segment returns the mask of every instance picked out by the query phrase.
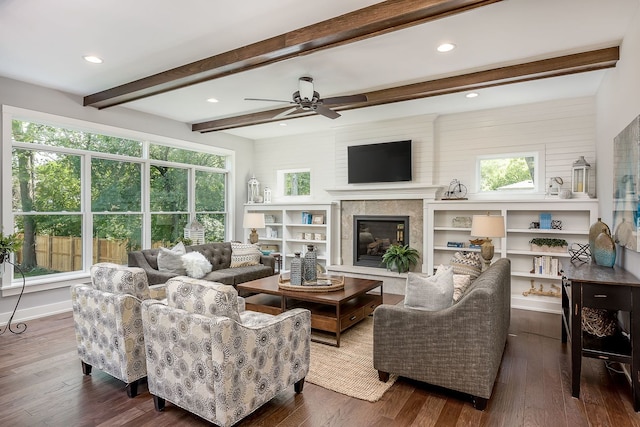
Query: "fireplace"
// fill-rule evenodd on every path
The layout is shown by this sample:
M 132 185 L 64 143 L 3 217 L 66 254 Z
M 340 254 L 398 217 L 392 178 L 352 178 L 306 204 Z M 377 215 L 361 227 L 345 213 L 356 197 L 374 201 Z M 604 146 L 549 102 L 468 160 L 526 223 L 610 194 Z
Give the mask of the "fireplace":
M 382 262 L 382 256 L 390 245 L 395 244 L 406 245 L 409 241 L 409 216 L 369 215 L 354 215 L 353 218 L 353 265 L 360 266 L 386 268 Z

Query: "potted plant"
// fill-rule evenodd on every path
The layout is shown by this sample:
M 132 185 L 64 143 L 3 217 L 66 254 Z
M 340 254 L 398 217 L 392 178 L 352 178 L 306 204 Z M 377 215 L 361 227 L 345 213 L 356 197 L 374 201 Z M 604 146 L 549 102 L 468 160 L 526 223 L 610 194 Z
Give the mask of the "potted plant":
M 534 238 L 529 241 L 531 245 L 531 251 L 548 252 L 566 252 L 568 244 L 566 240 L 562 239 L 554 238 Z
M 9 259 L 10 254 L 17 251 L 19 249 L 22 242 L 20 238 L 15 234 L 5 235 L 0 230 L 0 264 Z
M 417 264 L 419 257 L 419 253 L 416 249 L 412 248 L 408 245 L 392 244 L 383 255 L 382 261 L 389 270 L 396 270 L 400 273 L 407 272 L 413 266 Z

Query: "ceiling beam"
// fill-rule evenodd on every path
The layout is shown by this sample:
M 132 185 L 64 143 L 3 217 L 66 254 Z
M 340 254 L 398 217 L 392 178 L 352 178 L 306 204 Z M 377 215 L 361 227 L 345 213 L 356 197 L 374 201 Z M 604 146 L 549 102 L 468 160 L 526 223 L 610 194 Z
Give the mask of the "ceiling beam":
M 242 47 L 134 81 L 96 93 L 84 97 L 84 106 L 92 106 L 100 109 L 110 107 L 252 69 L 299 56 L 380 35 L 497 2 L 503 0 L 388 0 L 371 6 Z
M 369 101 L 356 104 L 338 106 L 332 109 L 336 111 L 342 111 L 447 94 L 452 93 L 522 82 L 614 67 L 619 58 L 619 46 L 612 47 L 500 67 L 449 77 L 364 93 Z M 236 128 L 308 116 L 316 113 L 308 112 L 280 117 L 275 116 L 291 108 L 287 107 L 192 124 L 192 130 L 200 133 Z

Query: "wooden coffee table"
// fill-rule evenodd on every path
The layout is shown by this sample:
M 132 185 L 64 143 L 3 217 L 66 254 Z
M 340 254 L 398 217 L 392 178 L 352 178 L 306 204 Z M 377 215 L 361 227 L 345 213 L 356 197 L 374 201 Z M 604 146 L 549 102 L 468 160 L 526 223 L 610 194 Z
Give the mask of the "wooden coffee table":
M 236 286 L 241 295 L 250 295 L 245 297 L 246 309 L 275 315 L 294 308 L 305 308 L 311 310 L 311 328 L 335 334 L 336 340 L 335 346 L 340 347 L 340 333 L 369 316 L 378 305 L 382 304 L 383 292 L 383 281 L 375 280 L 345 277 L 345 287 L 339 291 L 319 292 L 295 291 L 280 289 L 278 283 L 279 274 L 240 284 Z M 379 287 L 379 292 L 369 292 Z

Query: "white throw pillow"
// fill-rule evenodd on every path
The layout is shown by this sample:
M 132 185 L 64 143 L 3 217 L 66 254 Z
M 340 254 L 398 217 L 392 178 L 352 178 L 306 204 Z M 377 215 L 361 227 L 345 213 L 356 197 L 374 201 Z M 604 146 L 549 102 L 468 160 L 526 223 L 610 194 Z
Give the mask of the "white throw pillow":
M 180 275 L 184 275 L 186 274 L 181 257 L 186 253 L 186 249 L 183 243 L 181 241 L 171 249 L 164 248 L 160 248 L 157 259 L 158 269 L 160 272 L 175 273 Z
M 197 251 L 192 251 L 182 256 L 182 261 L 187 274 L 190 277 L 198 279 L 203 277 L 207 274 L 212 271 L 212 265 L 203 254 Z
M 232 242 L 231 244 L 232 248 L 231 261 L 230 268 L 257 265 L 260 263 L 260 258 L 262 254 L 258 247 L 252 244 L 245 244 Z
M 451 306 L 453 302 L 453 293 L 454 289 L 453 282 L 453 269 L 449 267 L 444 267 L 432 276 L 427 276 L 423 274 L 409 272 L 406 284 L 405 297 L 405 307 L 428 311 L 437 311 Z
M 454 303 L 458 301 L 462 296 L 471 283 L 471 276 L 464 274 L 455 274 L 454 272 L 453 277 L 453 286 L 454 284 L 453 301 Z M 442 264 L 436 269 L 439 273 L 441 268 L 448 268 Z

